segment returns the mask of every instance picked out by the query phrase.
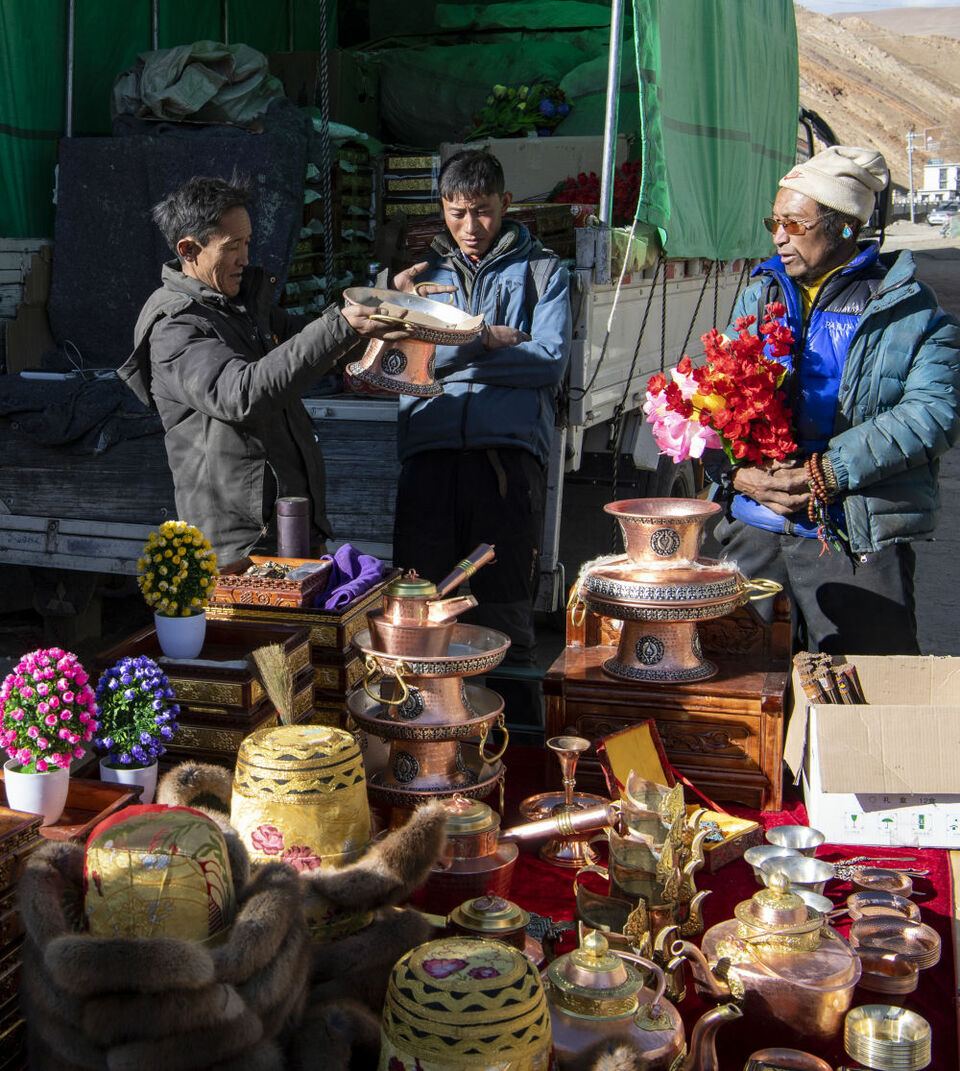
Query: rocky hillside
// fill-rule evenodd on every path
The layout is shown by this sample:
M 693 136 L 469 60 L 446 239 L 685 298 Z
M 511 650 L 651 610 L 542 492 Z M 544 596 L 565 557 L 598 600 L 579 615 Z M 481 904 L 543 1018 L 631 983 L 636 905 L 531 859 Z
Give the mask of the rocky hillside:
M 929 155 L 956 161 L 960 156 L 960 37 L 951 34 L 960 32 L 960 8 L 922 9 L 938 15 L 911 22 L 911 8 L 835 19 L 796 6 L 799 55 L 801 104 L 819 113 L 830 124 L 841 143 L 873 145 L 885 155 L 895 184 L 908 188 L 906 134 L 912 128 L 935 140 L 925 154 L 920 138 L 914 142 L 914 180 L 918 189 L 922 184 L 922 164 Z M 913 29 L 940 28 L 938 34 L 914 33 Z

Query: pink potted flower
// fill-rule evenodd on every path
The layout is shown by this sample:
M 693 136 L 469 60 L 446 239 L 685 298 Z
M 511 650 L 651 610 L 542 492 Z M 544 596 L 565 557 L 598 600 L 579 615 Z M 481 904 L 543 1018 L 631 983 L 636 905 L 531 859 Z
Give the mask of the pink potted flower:
M 45 825 L 55 823 L 64 809 L 69 784 L 69 770 L 72 760 L 84 756 L 83 744 L 91 740 L 97 726 L 95 697 L 86 673 L 75 654 L 53 647 L 31 652 L 23 656 L 0 686 L 0 743 L 9 757 L 4 764 L 4 782 L 8 806 L 14 809 L 43 815 Z

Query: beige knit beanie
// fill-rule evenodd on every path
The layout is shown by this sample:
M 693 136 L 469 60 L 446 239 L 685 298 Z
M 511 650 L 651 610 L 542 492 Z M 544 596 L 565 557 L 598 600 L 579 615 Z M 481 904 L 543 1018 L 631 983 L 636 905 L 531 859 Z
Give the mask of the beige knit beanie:
M 889 173 L 883 156 L 875 150 L 861 147 L 833 146 L 794 166 L 780 181 L 779 186 L 801 193 L 823 206 L 853 217 L 865 223 L 872 215 L 876 192 L 885 189 L 889 179 Z

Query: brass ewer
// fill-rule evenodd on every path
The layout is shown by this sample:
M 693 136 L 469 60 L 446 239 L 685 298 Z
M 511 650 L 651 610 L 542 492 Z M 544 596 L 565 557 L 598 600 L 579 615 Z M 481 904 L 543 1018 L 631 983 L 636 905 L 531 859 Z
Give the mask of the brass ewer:
M 594 865 L 581 868 L 575 880 L 577 914 L 583 925 L 603 930 L 613 946 L 653 958 L 667 975 L 667 995 L 674 1000 L 682 999 L 684 991 L 683 971 L 678 969 L 670 946 L 679 937 L 695 936 L 703 931 L 702 904 L 709 892 L 696 890 L 695 876 L 704 864 L 703 845 L 710 831 L 701 825 L 703 809 L 686 816 L 681 784 L 671 788 L 643 780 L 631 772 L 620 803 L 620 823 L 607 831 L 609 858 L 607 867 Z M 587 873 L 596 873 L 609 882 L 608 894 L 596 893 L 580 880 Z

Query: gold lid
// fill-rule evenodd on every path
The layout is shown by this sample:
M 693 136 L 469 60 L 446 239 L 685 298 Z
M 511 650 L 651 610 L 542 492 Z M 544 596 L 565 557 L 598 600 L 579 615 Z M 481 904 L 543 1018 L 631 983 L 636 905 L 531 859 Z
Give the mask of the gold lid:
M 488 805 L 478 800 L 471 800 L 459 795 L 455 795 L 443 801 L 447 816 L 446 828 L 448 836 L 463 836 L 471 834 L 486 832 L 497 827 L 500 822 L 500 816 Z
M 385 594 L 392 597 L 431 597 L 437 594 L 436 585 L 427 579 L 418 576 L 413 571 L 403 574 L 389 584 L 385 590 Z
M 634 967 L 609 950 L 607 939 L 598 931 L 592 930 L 583 937 L 580 948 L 557 958 L 547 969 L 547 975 L 550 981 L 562 995 L 571 997 L 586 996 L 596 999 L 619 1001 L 635 996 L 642 984 L 641 975 Z
M 499 932 L 512 931 L 526 927 L 531 919 L 529 913 L 511 901 L 493 895 L 485 895 L 465 902 L 452 911 L 449 919 L 463 928 L 476 932 L 493 935 Z
M 771 875 L 769 887 L 758 891 L 751 899 L 738 904 L 734 913 L 738 922 L 737 937 L 776 943 L 789 951 L 812 951 L 819 946 L 823 915 L 807 906 L 803 899 L 791 891 L 789 880 L 780 872 Z

